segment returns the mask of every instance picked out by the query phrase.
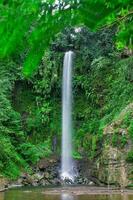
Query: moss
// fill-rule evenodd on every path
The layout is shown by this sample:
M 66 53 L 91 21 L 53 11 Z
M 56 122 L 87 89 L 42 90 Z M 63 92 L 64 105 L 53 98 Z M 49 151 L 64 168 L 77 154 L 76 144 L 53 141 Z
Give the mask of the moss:
M 131 188 L 132 190 L 133 186 L 133 183 L 130 184 L 129 185 L 128 183 L 127 188 Z
M 130 122 L 130 124 L 128 130 L 130 137 L 133 143 L 133 118 Z
M 133 151 L 131 151 L 133 150 L 129 151 L 126 157 L 126 161 L 130 163 L 133 163 Z

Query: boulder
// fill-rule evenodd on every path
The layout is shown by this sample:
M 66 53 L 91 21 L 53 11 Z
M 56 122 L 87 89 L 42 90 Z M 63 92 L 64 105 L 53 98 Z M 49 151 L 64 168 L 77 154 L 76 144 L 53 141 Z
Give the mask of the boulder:
M 0 176 L 0 192 L 5 190 L 9 187 L 8 186 L 9 181 L 1 175 Z

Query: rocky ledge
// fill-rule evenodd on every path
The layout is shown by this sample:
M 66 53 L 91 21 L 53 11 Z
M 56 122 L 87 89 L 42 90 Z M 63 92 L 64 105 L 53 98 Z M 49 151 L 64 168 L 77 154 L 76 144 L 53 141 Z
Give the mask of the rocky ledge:
M 78 168 L 79 174 L 77 178 L 76 178 L 74 183 L 73 183 L 69 180 L 65 180 L 63 183 L 60 177 L 60 160 L 57 158 L 53 157 L 50 159 L 42 159 L 37 165 L 32 167 L 32 173 L 30 174 L 26 173 L 22 173 L 18 180 L 9 182 L 9 187 L 22 186 L 44 186 L 57 185 L 63 185 L 64 183 L 69 185 L 70 184 L 76 184 L 80 185 L 80 184 L 84 185 L 88 185 L 92 186 L 99 185 L 99 181 L 94 178 L 89 177 L 85 176 L 86 175 L 81 172 L 85 170 L 81 170 L 82 165 L 78 163 L 79 169 Z

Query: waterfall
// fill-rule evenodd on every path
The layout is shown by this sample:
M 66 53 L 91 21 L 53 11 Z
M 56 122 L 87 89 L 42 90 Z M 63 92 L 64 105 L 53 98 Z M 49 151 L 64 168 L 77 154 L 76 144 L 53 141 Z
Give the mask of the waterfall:
M 72 156 L 72 70 L 74 54 L 72 51 L 69 51 L 65 53 L 63 68 L 63 78 L 62 97 L 62 147 L 61 166 L 61 177 L 64 181 L 64 179 L 74 180 L 74 166 Z

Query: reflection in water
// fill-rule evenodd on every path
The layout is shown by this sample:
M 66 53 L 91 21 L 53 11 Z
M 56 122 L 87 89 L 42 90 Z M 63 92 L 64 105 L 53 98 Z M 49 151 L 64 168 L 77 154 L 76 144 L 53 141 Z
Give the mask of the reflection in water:
M 0 200 L 4 200 L 4 192 L 1 192 L 0 195 Z
M 120 193 L 122 194 L 114 194 L 106 195 L 107 200 L 129 200 L 133 199 L 133 196 L 131 195 L 129 195 L 125 193 Z
M 65 191 L 58 189 L 54 191 L 56 191 L 55 193 L 51 191 L 44 188 L 32 188 L 28 190 L 26 189 L 15 189 L 9 190 L 3 193 L 0 193 L 0 200 L 133 200 L 133 194 L 124 193 L 116 194 L 111 193 L 109 194 L 94 194 L 96 193 L 90 194 L 83 194 L 85 193 L 79 194 L 80 191 L 82 191 L 82 188 L 78 188 L 80 189 L 76 191 L 64 190 Z M 87 191 L 86 189 L 85 191 Z
M 122 200 L 129 200 L 129 196 L 126 194 L 122 194 L 121 197 L 122 195 Z
M 74 197 L 72 195 L 67 193 L 63 193 L 61 196 L 61 200 L 74 200 Z

